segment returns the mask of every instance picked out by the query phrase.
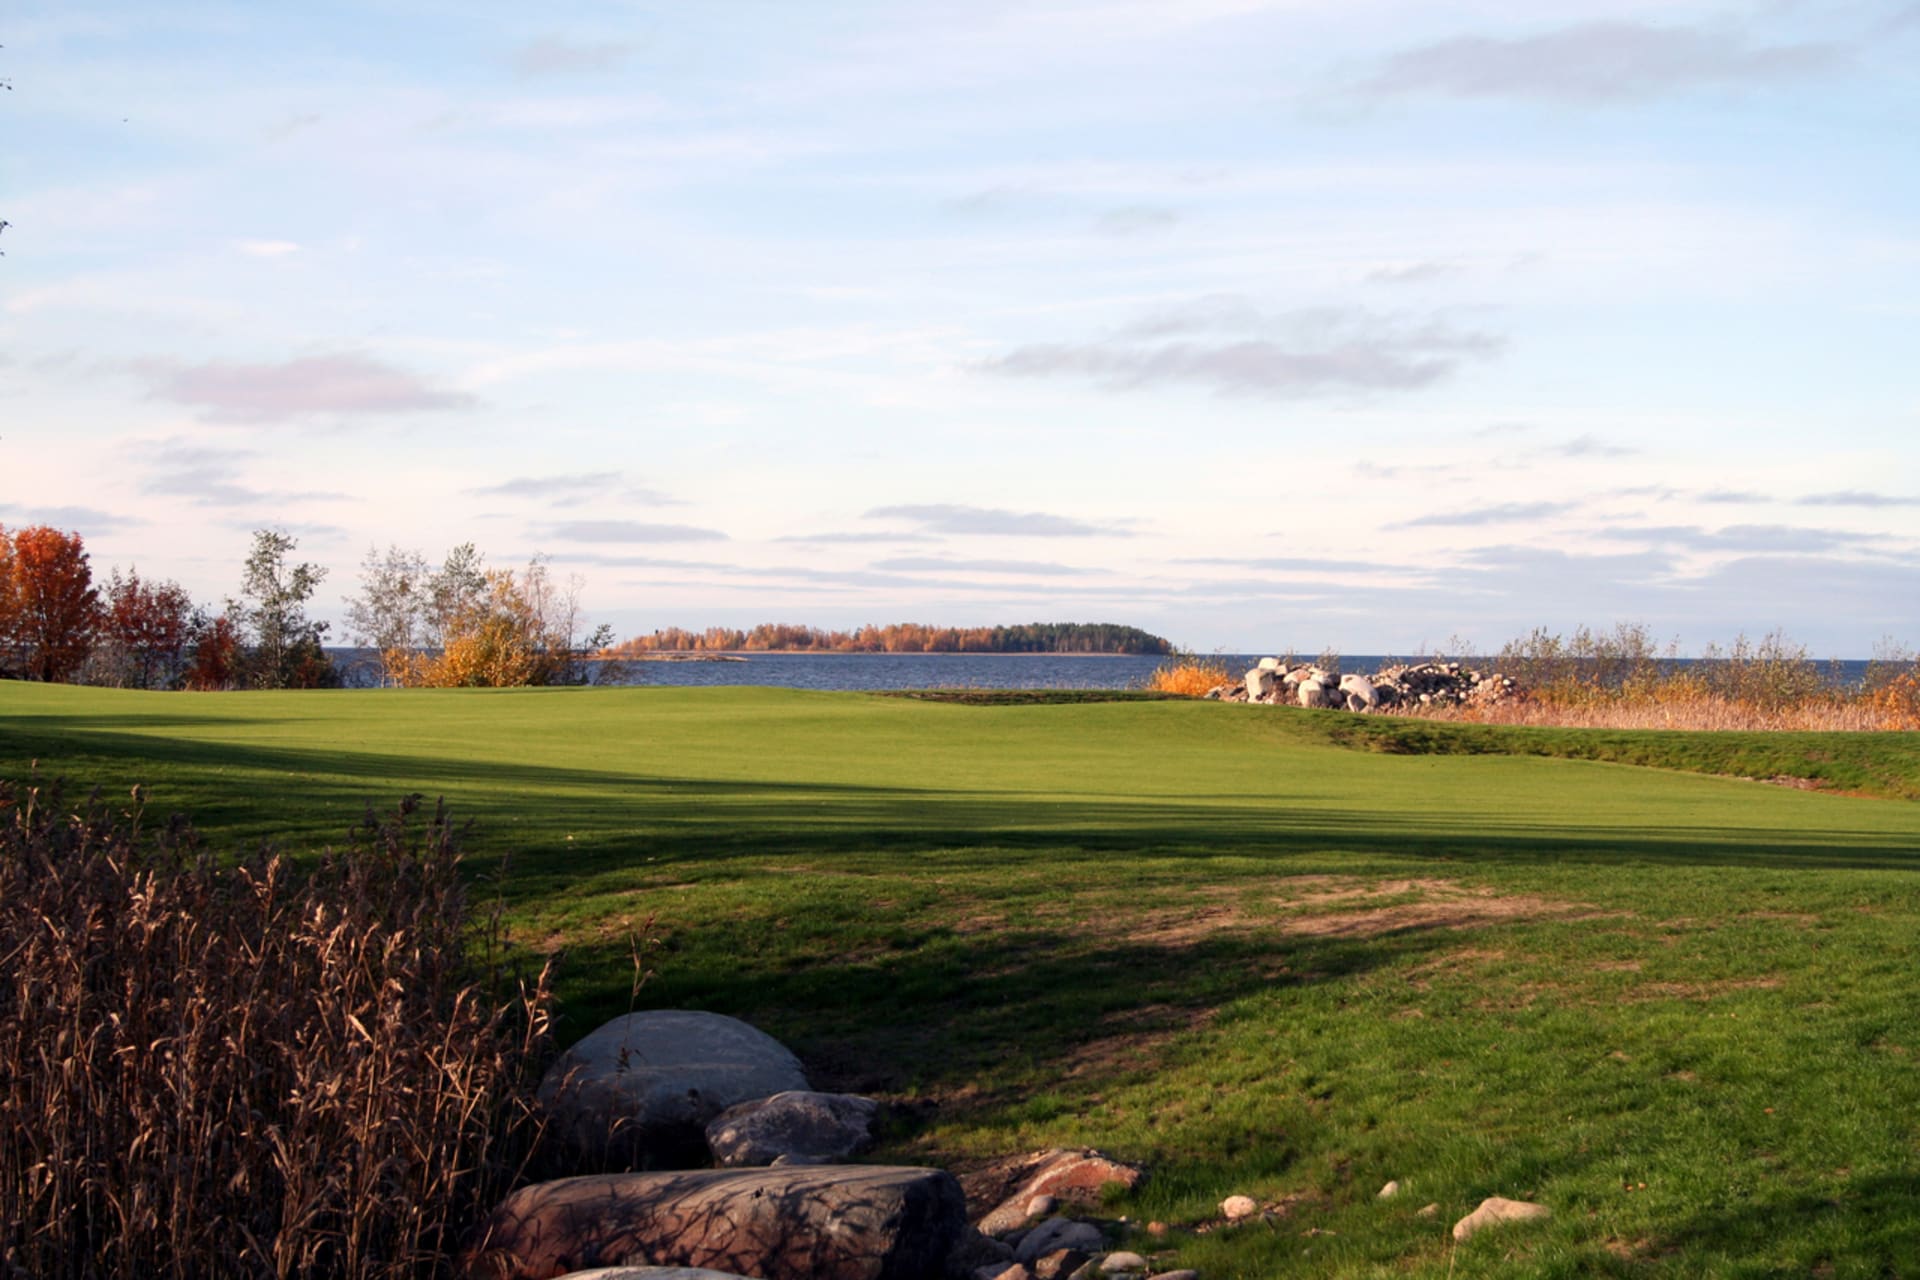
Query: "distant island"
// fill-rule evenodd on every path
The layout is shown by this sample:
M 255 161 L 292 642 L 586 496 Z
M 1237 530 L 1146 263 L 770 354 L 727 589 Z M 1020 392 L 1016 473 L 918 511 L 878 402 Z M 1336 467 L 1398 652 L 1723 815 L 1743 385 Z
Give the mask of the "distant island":
M 656 654 L 778 652 L 907 654 L 920 653 L 1131 655 L 1160 656 L 1173 653 L 1171 642 L 1134 627 L 1108 623 L 1034 623 L 1020 625 L 966 628 L 944 627 L 915 623 L 864 626 L 854 631 L 837 631 L 792 624 L 761 624 L 746 630 L 713 626 L 698 632 L 672 626 L 629 639 L 602 652 L 608 658 L 638 658 Z

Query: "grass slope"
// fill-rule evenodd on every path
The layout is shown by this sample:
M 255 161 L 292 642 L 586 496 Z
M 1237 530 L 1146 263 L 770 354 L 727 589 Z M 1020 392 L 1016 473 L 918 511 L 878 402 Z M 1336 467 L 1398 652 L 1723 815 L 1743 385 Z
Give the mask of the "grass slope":
M 566 1007 L 577 1030 L 629 1006 L 631 936 L 651 915 L 663 944 L 640 1003 L 714 1008 L 748 1017 L 794 1045 L 820 1084 L 880 1091 L 911 1103 L 884 1156 L 960 1163 L 1039 1145 L 1086 1143 L 1150 1164 L 1155 1178 L 1120 1211 L 1203 1228 L 1223 1195 L 1243 1191 L 1285 1209 L 1269 1226 L 1175 1233 L 1165 1260 L 1227 1276 L 1920 1274 L 1919 807 L 1549 755 L 1641 756 L 1666 768 L 1843 764 L 1894 795 L 1915 782 L 1911 737 L 1738 742 L 1702 735 L 1500 733 L 1178 701 L 975 706 L 857 696 L 731 689 L 168 696 L 0 684 L 0 772 L 41 769 L 117 789 L 139 782 L 211 831 L 299 849 L 337 838 L 364 806 L 419 789 L 476 818 L 478 863 L 510 851 L 514 926 L 528 944 L 567 951 Z M 1489 1193 L 1542 1200 L 1555 1218 L 1453 1248 L 1444 1227 Z M 1398 1200 L 1373 1200 L 1388 1177 L 1408 1187 Z

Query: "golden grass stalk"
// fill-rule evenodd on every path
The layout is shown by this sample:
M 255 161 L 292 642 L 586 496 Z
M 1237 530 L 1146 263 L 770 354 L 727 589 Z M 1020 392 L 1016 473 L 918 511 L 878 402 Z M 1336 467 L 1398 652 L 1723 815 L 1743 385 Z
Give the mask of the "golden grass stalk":
M 1155 669 L 1147 679 L 1145 687 L 1148 691 L 1200 698 L 1219 685 L 1233 683 L 1235 679 L 1222 660 L 1187 654 L 1170 658 Z
M 461 1232 L 505 1190 L 534 1138 L 528 1070 L 546 1034 L 551 997 L 546 973 L 504 995 L 467 952 L 468 916 L 449 824 L 439 812 L 424 826 L 410 821 L 417 797 L 385 821 L 369 815 L 348 849 L 304 875 L 265 851 L 234 867 L 208 858 L 183 822 L 148 833 L 138 804 L 117 814 L 96 800 L 69 812 L 54 788 L 0 786 L 0 1274 L 39 1280 L 233 1276 L 413 1277 L 444 1273 Z

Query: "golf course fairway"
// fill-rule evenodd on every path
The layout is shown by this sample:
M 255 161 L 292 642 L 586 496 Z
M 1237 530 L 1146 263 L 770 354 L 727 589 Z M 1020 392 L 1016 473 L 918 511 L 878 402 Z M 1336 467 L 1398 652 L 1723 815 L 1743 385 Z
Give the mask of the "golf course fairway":
M 141 784 L 150 815 L 181 811 L 222 851 L 269 843 L 297 859 L 339 842 L 361 816 L 417 791 L 474 824 L 464 843 L 479 895 L 499 891 L 523 954 L 560 954 L 563 1039 L 633 1007 L 702 1007 L 751 1020 L 798 1052 L 817 1087 L 873 1093 L 897 1105 L 878 1159 L 955 1168 L 1038 1147 L 1088 1145 L 1148 1168 L 1149 1180 L 1106 1212 L 1172 1228 L 1130 1246 L 1211 1280 L 1266 1276 L 1920 1275 L 1920 803 L 1916 735 L 1503 734 L 1473 726 L 1393 726 L 1336 714 L 1170 700 L 989 705 L 751 688 L 162 694 L 0 684 L 0 777 L 65 779 L 70 801 L 96 786 L 116 805 Z M 1553 1216 L 1454 1243 L 1447 1227 L 1491 1194 L 1546 1204 Z M 1701 771 L 1738 758 L 1829 784 L 1827 793 Z M 1242 1192 L 1273 1210 L 1249 1226 L 1220 1226 L 1219 1201 Z

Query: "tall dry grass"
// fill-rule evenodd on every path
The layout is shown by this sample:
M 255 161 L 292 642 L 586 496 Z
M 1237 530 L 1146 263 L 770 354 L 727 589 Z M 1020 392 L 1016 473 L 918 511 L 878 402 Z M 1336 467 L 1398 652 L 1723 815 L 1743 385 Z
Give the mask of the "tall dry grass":
M 1525 696 L 1500 702 L 1451 707 L 1401 706 L 1394 713 L 1441 720 L 1579 728 L 1777 731 L 1908 731 L 1920 729 L 1920 663 L 1910 651 L 1889 647 L 1870 664 L 1864 683 L 1846 687 L 1805 650 L 1776 631 L 1756 641 L 1740 636 L 1728 647 L 1710 646 L 1697 663 L 1678 662 L 1672 646 L 1657 648 L 1644 626 L 1624 624 L 1608 632 L 1577 631 L 1569 639 L 1538 630 L 1484 662 L 1519 682 Z
M 63 806 L 57 787 L 0 784 L 0 1275 L 38 1280 L 226 1277 L 407 1277 L 443 1274 L 461 1233 L 504 1192 L 535 1137 L 529 1070 L 548 1030 L 548 974 L 506 991 L 482 973 L 490 946 L 470 954 L 468 911 L 446 814 L 415 821 L 416 797 L 384 820 L 370 813 L 347 848 L 304 875 L 266 851 L 233 866 L 210 859 L 184 822 L 149 828 L 139 807 Z
M 1644 696 L 1615 700 L 1556 701 L 1537 697 L 1516 698 L 1492 704 L 1449 707 L 1410 705 L 1393 708 L 1389 714 L 1443 721 L 1570 728 L 1756 731 L 1880 731 L 1920 729 L 1920 714 L 1883 711 L 1861 699 L 1826 700 L 1772 707 L 1707 695 L 1691 697 Z
M 1189 654 L 1175 656 L 1160 664 L 1147 678 L 1144 687 L 1148 691 L 1200 698 L 1217 686 L 1236 682 L 1240 677 L 1230 673 L 1223 660 Z

